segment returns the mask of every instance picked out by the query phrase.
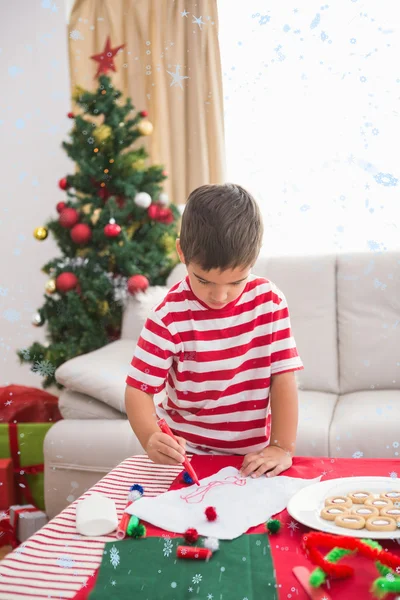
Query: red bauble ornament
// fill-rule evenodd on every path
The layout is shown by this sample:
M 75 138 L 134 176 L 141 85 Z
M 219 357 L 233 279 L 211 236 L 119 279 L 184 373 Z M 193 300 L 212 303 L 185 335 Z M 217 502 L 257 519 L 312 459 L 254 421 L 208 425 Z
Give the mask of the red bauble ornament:
M 147 210 L 149 218 L 155 220 L 157 219 L 160 208 L 157 204 L 151 204 Z
M 217 514 L 215 508 L 210 506 L 205 509 L 205 514 L 207 518 L 208 521 L 212 521 L 216 520 L 217 516 Z
M 140 117 L 144 118 L 148 116 L 148 112 L 145 110 L 143 110 L 139 113 Z
M 75 116 L 73 112 L 68 112 L 67 116 L 69 117 L 67 118 L 73 119 Z
M 184 534 L 184 538 L 187 543 L 194 543 L 198 540 L 199 536 L 199 535 L 196 529 L 194 528 L 190 528 L 186 530 Z
M 92 235 L 92 231 L 90 227 L 86 224 L 76 224 L 71 230 L 70 234 L 73 241 L 77 244 L 85 244 L 91 239 Z
M 128 279 L 127 284 L 128 291 L 131 295 L 135 295 L 138 291 L 145 291 L 149 286 L 149 281 L 145 276 L 137 274 L 132 276 Z
M 67 180 L 67 178 L 61 178 L 58 183 L 59 187 L 63 190 L 67 190 L 69 186 Z
M 158 213 L 157 220 L 165 224 L 170 224 L 174 221 L 174 217 L 172 211 L 168 208 L 159 208 Z
M 58 202 L 56 206 L 57 212 L 60 214 L 66 207 L 67 206 L 65 202 Z
M 65 272 L 61 274 L 56 278 L 56 285 L 57 291 L 62 292 L 67 292 L 72 290 L 76 288 L 78 284 L 78 279 L 74 273 L 70 272 Z
M 103 201 L 107 201 L 111 194 L 105 185 L 104 187 L 100 187 L 98 191 L 98 195 Z
M 121 233 L 121 228 L 118 224 L 114 222 L 109 222 L 104 228 L 104 233 L 107 237 L 111 238 L 116 237 Z
M 67 228 L 71 228 L 78 222 L 79 218 L 79 214 L 75 209 L 71 208 L 65 208 L 61 213 L 59 218 L 59 222 L 62 227 Z
M 168 172 L 165 170 L 163 170 L 162 173 L 163 176 L 166 177 L 168 176 Z

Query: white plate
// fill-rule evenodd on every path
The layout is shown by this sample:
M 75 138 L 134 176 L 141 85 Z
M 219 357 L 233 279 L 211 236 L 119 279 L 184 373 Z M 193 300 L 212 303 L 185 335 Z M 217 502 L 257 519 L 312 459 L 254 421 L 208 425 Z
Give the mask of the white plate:
M 321 518 L 320 513 L 324 505 L 325 497 L 343 495 L 360 490 L 370 491 L 373 495 L 391 491 L 400 491 L 400 481 L 385 477 L 349 477 L 319 482 L 308 486 L 298 491 L 289 501 L 287 508 L 290 515 L 299 522 L 313 529 L 329 533 L 362 538 L 383 539 L 400 539 L 400 527 L 395 531 L 370 531 L 365 528 L 356 530 L 339 527 L 332 522 Z

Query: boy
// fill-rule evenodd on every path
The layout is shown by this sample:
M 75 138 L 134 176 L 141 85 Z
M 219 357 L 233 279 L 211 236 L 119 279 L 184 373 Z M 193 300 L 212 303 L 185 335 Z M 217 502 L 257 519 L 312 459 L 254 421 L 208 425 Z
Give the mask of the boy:
M 250 273 L 261 248 L 263 233 L 262 219 L 256 202 L 246 190 L 236 184 L 202 185 L 190 194 L 182 218 L 180 238 L 176 243 L 180 260 L 187 266 L 188 276 L 168 292 L 163 302 L 152 310 L 138 342 L 128 375 L 125 398 L 126 410 L 132 428 L 149 457 L 156 463 L 177 465 L 183 461 L 186 450 L 193 453 L 223 453 L 244 455 L 241 471 L 243 476 L 277 475 L 290 467 L 295 448 L 298 414 L 297 388 L 293 371 L 303 368 L 291 333 L 289 315 L 285 297 L 273 283 Z M 159 430 L 156 420 L 163 417 L 177 437 L 178 443 Z M 152 396 L 165 389 L 165 396 L 155 408 Z M 267 417 L 271 410 L 271 435 Z

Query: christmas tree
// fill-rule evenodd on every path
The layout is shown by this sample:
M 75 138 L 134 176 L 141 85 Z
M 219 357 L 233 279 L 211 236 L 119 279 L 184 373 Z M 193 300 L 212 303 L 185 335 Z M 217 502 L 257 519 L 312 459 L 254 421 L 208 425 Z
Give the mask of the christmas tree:
M 177 261 L 175 250 L 179 212 L 175 206 L 168 204 L 168 198 L 161 185 L 168 175 L 163 167 L 158 165 L 146 166 L 147 153 L 143 146 L 135 144 L 139 137 L 151 134 L 153 127 L 145 111 L 136 112 L 130 98 L 122 103 L 122 93 L 114 88 L 109 77 L 104 74 L 110 67 L 106 65 L 98 79 L 98 86 L 95 93 L 76 87 L 73 99 L 81 109 L 81 114 L 67 114 L 74 122 L 69 141 L 62 144 L 68 156 L 76 162 L 76 172 L 61 179 L 58 186 L 66 192 L 66 201 L 57 203 L 58 218 L 51 219 L 45 226 L 36 228 L 34 234 L 37 240 L 45 240 L 51 231 L 63 256 L 47 262 L 42 271 L 50 276 L 45 288 L 44 303 L 32 320 L 35 326 L 47 325 L 47 343 L 34 342 L 30 347 L 17 351 L 21 362 L 32 363 L 31 370 L 43 376 L 43 388 L 55 383 L 54 372 L 59 366 L 71 358 L 93 351 L 119 338 L 124 307 L 129 295 L 145 290 L 149 285 L 164 285 L 169 274 Z

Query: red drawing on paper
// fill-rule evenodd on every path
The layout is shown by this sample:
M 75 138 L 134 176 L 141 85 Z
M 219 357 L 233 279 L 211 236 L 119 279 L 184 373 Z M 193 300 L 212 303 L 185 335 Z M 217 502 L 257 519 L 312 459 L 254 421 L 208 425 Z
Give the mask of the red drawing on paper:
M 247 479 L 243 477 L 233 476 L 227 476 L 224 480 L 220 480 L 212 481 L 205 485 L 199 487 L 194 491 L 186 495 L 182 495 L 179 497 L 187 503 L 199 503 L 203 501 L 207 493 L 212 489 L 217 486 L 227 484 L 242 486 L 246 485 Z

